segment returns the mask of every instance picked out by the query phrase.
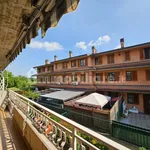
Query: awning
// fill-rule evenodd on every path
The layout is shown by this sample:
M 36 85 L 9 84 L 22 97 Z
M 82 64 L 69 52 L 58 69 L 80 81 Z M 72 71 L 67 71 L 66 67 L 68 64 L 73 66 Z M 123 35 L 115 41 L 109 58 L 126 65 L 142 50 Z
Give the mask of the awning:
M 51 99 L 55 99 L 64 101 L 64 102 L 75 98 L 80 96 L 84 94 L 86 92 L 76 91 L 72 91 L 62 90 L 64 91 L 59 91 L 53 92 L 49 94 L 41 95 L 41 97 L 45 97 Z
M 77 7 L 80 0 L 33 0 L 29 1 L 23 0 L 19 0 L 21 1 L 4 1 L 0 2 L 0 8 L 4 11 L 0 11 L 0 47 L 1 51 L 0 52 L 0 70 L 4 70 L 7 65 L 11 62 L 19 55 L 23 48 L 26 48 L 26 44 L 30 44 L 31 39 L 37 37 L 39 28 L 41 28 L 42 32 L 42 37 L 44 37 L 48 28 L 57 26 L 58 23 L 61 17 L 65 14 L 74 11 Z
M 111 99 L 112 98 L 101 94 L 95 93 L 93 93 L 89 95 L 76 101 L 75 103 L 77 104 L 81 104 L 89 106 L 95 106 L 101 108 L 103 108 Z

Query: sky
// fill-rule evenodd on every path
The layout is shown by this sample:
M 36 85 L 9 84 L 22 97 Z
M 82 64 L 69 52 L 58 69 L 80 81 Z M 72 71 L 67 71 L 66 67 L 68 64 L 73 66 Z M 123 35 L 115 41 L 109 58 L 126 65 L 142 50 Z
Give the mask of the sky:
M 49 28 L 45 36 L 42 40 L 40 30 L 38 36 L 34 39 L 32 41 L 23 51 L 6 69 L 11 72 L 15 75 L 24 75 L 29 77 L 30 75 L 35 73 L 34 66 L 43 65 L 46 59 L 53 61 L 54 59 L 54 55 L 57 55 L 59 60 L 60 59 L 69 57 L 69 51 L 72 51 L 73 56 L 84 54 L 91 54 L 91 46 L 95 46 L 98 52 L 101 52 L 114 49 L 119 48 L 120 44 L 120 38 L 125 38 L 125 46 L 128 46 L 148 42 L 150 42 L 150 11 L 149 13 L 150 0 L 87 0 L 80 0 L 79 6 L 76 11 L 64 15 L 56 28 Z

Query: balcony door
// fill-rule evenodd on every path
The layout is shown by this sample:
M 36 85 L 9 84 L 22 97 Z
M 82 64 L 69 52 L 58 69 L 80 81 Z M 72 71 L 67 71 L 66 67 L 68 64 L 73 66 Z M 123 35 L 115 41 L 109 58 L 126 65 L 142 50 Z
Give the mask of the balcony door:
M 144 97 L 144 111 L 146 114 L 150 114 L 150 94 L 144 94 L 143 99 Z

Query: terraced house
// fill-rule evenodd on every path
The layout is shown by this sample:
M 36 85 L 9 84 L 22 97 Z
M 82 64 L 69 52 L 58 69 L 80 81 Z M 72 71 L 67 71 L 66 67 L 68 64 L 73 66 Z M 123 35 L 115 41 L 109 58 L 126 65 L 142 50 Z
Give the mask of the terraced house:
M 36 74 L 38 82 L 36 86 L 40 89 L 53 88 L 57 88 L 77 90 L 94 91 L 113 97 L 117 96 L 122 95 L 127 105 L 127 109 L 131 108 L 135 106 L 139 112 L 146 113 L 150 114 L 150 43 L 145 43 L 131 46 L 127 47 L 124 46 L 124 39 L 121 39 L 120 42 L 121 48 L 98 53 L 93 45 L 92 49 L 92 53 L 90 55 L 86 54 L 73 57 L 71 50 L 69 53 L 69 58 L 58 60 L 56 55 L 54 57 L 54 61 L 50 63 L 47 59 L 44 65 L 36 66 L 37 70 L 37 74 Z

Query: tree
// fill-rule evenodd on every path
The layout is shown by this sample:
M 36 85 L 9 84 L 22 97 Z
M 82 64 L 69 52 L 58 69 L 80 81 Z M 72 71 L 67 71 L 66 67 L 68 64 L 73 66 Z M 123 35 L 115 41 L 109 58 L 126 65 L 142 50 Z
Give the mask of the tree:
M 7 88 L 14 87 L 14 77 L 12 73 L 5 70 L 4 73 L 5 85 Z

